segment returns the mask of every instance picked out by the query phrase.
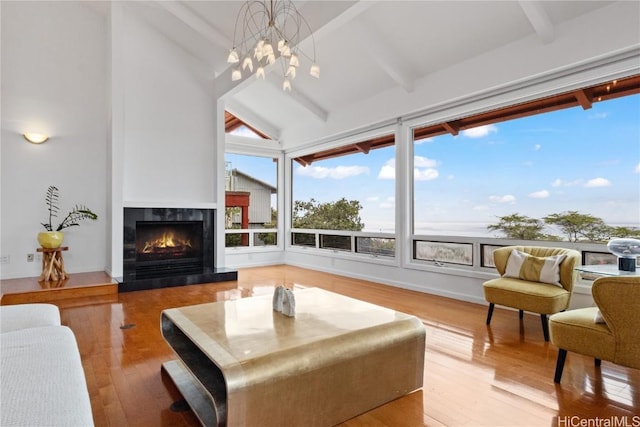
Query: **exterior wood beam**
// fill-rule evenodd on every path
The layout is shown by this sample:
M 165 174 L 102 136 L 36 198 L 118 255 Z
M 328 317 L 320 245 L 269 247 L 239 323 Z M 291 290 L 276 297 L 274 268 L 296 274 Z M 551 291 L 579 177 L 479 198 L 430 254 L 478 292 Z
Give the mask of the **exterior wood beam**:
M 459 126 L 453 122 L 444 122 L 443 124 L 442 122 L 442 126 L 449 134 L 450 132 L 453 136 L 457 136 L 459 132 Z
M 371 145 L 366 143 L 356 143 L 355 146 L 358 150 L 359 151 L 365 154 L 368 154 L 371 148 Z
M 575 97 L 578 102 L 582 107 L 585 110 L 590 109 L 592 106 L 592 97 L 588 94 L 586 90 L 578 90 L 574 92 Z

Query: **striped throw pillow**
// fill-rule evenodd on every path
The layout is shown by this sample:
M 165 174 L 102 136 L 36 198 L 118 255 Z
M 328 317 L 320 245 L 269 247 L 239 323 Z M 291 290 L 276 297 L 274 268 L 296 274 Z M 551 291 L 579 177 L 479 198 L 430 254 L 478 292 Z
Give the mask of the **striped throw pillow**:
M 562 287 L 560 280 L 560 265 L 567 255 L 556 255 L 544 257 L 536 257 L 514 249 L 507 260 L 506 270 L 503 277 L 507 277 L 516 278 L 529 281 L 547 283 Z

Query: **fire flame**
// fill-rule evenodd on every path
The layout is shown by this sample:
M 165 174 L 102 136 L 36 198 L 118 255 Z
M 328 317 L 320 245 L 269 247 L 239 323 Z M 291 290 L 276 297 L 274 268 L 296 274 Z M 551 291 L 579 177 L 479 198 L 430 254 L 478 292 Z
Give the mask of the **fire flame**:
M 181 247 L 192 247 L 190 240 L 185 240 L 175 236 L 174 233 L 163 233 L 162 236 L 154 240 L 145 242 L 144 248 L 142 250 L 143 253 L 151 253 L 155 250 L 160 249 L 167 249 Z

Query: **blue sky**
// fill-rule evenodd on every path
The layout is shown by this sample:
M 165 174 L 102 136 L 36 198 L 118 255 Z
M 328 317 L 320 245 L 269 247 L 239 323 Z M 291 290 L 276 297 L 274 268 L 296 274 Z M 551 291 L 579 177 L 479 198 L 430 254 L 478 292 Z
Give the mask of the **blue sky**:
M 612 225 L 640 225 L 640 94 L 594 104 L 592 109 L 572 108 L 463 131 L 458 136 L 444 135 L 414 143 L 415 220 L 417 233 L 488 235 L 486 225 L 497 222 L 498 217 L 515 213 L 537 218 L 550 214 L 572 210 L 597 216 Z M 366 230 L 392 232 L 394 228 L 394 148 L 389 148 L 317 162 L 306 168 L 294 163 L 293 199 L 307 200 L 312 197 L 323 202 L 337 200 L 342 197 L 359 200 L 363 206 L 361 214 Z M 275 167 L 271 159 L 261 159 L 261 164 L 251 157 L 227 155 L 233 166 L 265 181 L 275 184 Z

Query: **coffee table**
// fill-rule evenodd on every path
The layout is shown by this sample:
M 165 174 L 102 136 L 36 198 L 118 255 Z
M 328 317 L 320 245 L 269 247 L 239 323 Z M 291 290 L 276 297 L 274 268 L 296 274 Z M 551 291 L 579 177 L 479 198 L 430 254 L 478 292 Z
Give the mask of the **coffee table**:
M 640 276 L 640 269 L 633 271 L 628 271 L 620 270 L 616 264 L 601 264 L 599 265 L 585 265 L 576 267 L 576 271 L 577 270 L 581 272 L 588 273 L 601 276 Z
M 425 330 L 421 321 L 413 316 L 316 288 L 294 290 L 296 301 L 296 316 L 291 318 L 272 310 L 272 295 L 267 295 L 164 310 L 161 315 L 162 334 L 180 359 L 164 363 L 163 368 L 173 380 L 204 426 L 320 426 L 335 425 L 422 387 L 425 349 Z

